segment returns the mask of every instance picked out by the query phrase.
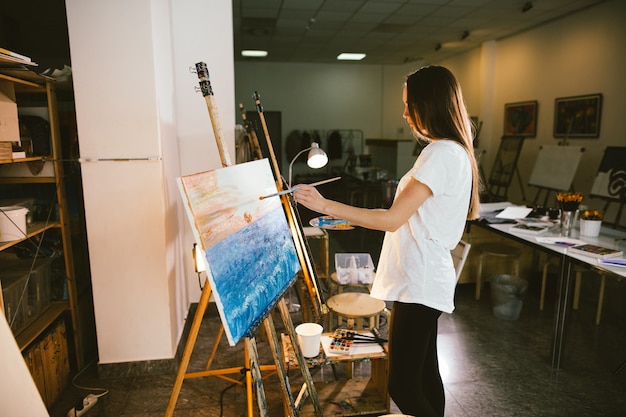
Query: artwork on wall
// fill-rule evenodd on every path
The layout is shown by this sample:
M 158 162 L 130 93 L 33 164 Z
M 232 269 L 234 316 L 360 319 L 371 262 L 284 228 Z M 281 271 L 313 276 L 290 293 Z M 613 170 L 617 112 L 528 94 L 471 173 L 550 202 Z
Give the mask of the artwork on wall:
M 626 202 L 626 147 L 615 147 L 606 148 L 590 193 L 593 196 L 601 197 L 607 199 L 622 202 Z
M 276 304 L 295 279 L 300 267 L 293 240 L 281 201 L 279 197 L 260 199 L 262 195 L 269 195 L 277 191 L 273 175 L 267 159 L 263 159 L 178 178 L 179 186 L 196 240 L 204 252 L 208 278 L 229 344 L 233 346 L 242 338 L 251 334 Z
M 505 104 L 504 119 L 504 136 L 512 136 L 535 137 L 537 128 L 537 115 L 538 101 L 528 101 L 526 102 L 521 102 Z
M 594 94 L 589 95 L 559 98 L 555 99 L 554 126 L 554 137 L 575 138 L 597 138 L 599 135 L 601 116 L 602 94 Z

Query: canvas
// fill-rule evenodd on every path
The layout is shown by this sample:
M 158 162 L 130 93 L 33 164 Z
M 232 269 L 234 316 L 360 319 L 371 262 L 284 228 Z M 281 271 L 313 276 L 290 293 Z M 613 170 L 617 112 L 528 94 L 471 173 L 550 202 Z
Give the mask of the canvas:
M 277 190 L 268 160 L 263 159 L 182 177 L 179 180 L 179 186 L 196 239 L 205 254 L 208 278 L 229 343 L 232 347 L 243 337 L 251 334 L 279 300 L 295 279 L 300 267 L 291 232 L 279 197 L 260 199 L 259 197 L 275 193 Z

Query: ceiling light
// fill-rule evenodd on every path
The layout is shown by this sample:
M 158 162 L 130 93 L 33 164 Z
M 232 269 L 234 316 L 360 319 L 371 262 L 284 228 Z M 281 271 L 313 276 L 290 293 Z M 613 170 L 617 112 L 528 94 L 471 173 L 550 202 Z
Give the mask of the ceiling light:
M 342 53 L 337 56 L 338 61 L 339 60 L 357 60 L 355 61 L 362 60 L 367 55 L 363 53 Z
M 266 57 L 268 54 L 268 52 L 264 50 L 241 50 L 241 55 L 245 57 Z

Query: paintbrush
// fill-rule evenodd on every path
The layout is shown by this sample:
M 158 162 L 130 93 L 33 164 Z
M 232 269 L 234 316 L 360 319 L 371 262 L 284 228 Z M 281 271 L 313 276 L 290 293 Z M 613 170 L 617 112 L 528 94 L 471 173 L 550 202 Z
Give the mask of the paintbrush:
M 387 339 L 381 338 L 379 334 L 375 334 L 371 335 L 358 333 L 354 332 L 348 332 L 343 336 L 339 337 L 338 339 L 345 340 L 362 341 L 375 342 L 373 343 L 383 342 L 387 342 Z M 376 329 L 372 329 L 372 332 Z
M 286 194 L 292 193 L 299 190 L 301 188 L 299 187 L 293 187 L 295 188 L 291 188 L 279 192 L 264 196 L 260 196 L 259 199 L 261 200 L 272 197 L 276 196 L 280 196 Z M 341 179 L 341 177 L 336 177 L 332 178 L 316 182 L 307 185 L 314 187 Z

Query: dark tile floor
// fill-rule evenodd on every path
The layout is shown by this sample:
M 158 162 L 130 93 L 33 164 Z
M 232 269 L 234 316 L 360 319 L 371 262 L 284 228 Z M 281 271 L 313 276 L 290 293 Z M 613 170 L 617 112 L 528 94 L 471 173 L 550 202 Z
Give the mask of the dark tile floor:
M 626 357 L 626 283 L 608 280 L 601 326 L 594 325 L 599 280 L 589 278 L 584 280 L 580 309 L 571 313 L 566 328 L 563 368 L 557 372 L 551 368 L 554 288 L 549 287 L 544 312 L 538 310 L 539 276 L 528 277 L 530 283 L 520 318 L 514 321 L 500 320 L 493 315 L 488 287 L 480 301 L 474 300 L 474 286 L 469 284 L 458 286 L 455 313 L 441 316 L 439 331 L 439 352 L 446 393 L 446 416 L 474 417 L 495 416 L 604 416 L 623 415 L 626 408 L 626 371 L 614 373 Z M 145 376 L 111 379 L 97 378 L 95 365 L 91 365 L 75 378 L 74 383 L 51 409 L 51 417 L 66 416 L 73 403 L 91 392 L 97 394 L 100 388 L 109 390 L 85 416 L 119 416 L 150 417 L 163 416 L 173 387 L 175 375 Z M 246 396 L 244 387 L 213 377 L 188 380 L 184 382 L 175 410 L 175 417 L 216 416 L 246 416 Z M 331 232 L 331 260 L 334 252 L 371 252 L 376 263 L 382 234 L 356 230 L 351 232 Z M 189 370 L 203 370 L 219 325 L 219 319 L 213 307 L 206 313 Z M 241 345 L 231 348 L 222 340 L 213 368 L 237 367 L 243 365 L 243 349 Z M 264 380 L 271 416 L 283 416 L 278 379 L 274 375 Z M 332 380 L 333 372 L 327 366 L 311 370 L 314 380 Z M 257 342 L 262 363 L 272 363 L 265 338 L 259 337 Z M 368 374 L 367 364 L 357 365 L 356 373 Z M 299 372 L 293 370 L 289 381 L 298 382 Z M 297 324 L 300 316 L 297 312 L 292 319 Z M 240 381 L 241 375 L 235 374 L 233 378 Z M 392 412 L 399 412 L 392 404 Z

